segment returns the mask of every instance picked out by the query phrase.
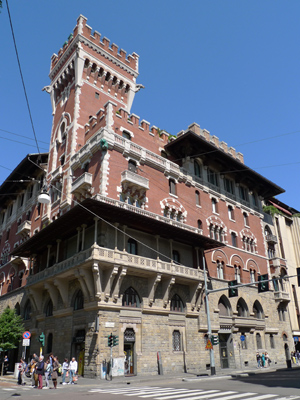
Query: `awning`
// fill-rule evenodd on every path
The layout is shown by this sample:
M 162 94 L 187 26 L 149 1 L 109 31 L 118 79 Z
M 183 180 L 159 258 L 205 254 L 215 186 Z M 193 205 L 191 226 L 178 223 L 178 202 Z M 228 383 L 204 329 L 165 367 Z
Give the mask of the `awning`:
M 277 204 L 270 200 L 268 200 L 269 202 L 279 210 L 280 210 L 286 214 L 292 216 L 292 213 L 283 207 Z

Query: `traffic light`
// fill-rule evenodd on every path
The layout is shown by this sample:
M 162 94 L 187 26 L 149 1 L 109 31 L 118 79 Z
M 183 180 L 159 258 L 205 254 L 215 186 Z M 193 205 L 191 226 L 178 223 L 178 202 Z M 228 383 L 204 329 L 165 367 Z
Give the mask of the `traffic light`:
M 258 276 L 258 282 L 259 280 L 258 287 L 258 291 L 259 293 L 269 291 L 269 289 L 268 274 L 266 274 Z
M 112 332 L 108 337 L 108 347 L 112 347 L 113 345 L 113 337 Z
M 113 337 L 113 346 L 117 346 L 118 344 L 118 337 L 119 336 L 115 335 Z
M 41 346 L 44 346 L 45 344 L 45 334 L 42 332 L 39 337 L 39 341 L 41 344 Z
M 230 288 L 233 286 L 239 285 L 238 284 L 237 280 L 233 280 L 233 281 L 228 282 L 229 290 L 228 288 L 228 293 L 229 297 L 234 297 L 238 296 L 238 288 Z
M 219 343 L 219 339 L 218 335 L 212 335 L 211 337 L 211 341 L 213 345 L 218 345 Z
M 296 268 L 297 274 L 298 287 L 300 287 L 300 268 L 298 268 L 300 267 Z

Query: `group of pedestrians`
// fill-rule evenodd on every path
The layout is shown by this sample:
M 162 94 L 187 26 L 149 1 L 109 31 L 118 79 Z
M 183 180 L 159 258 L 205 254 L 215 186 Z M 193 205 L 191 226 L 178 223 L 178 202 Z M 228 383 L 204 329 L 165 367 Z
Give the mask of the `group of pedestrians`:
M 293 363 L 299 365 L 300 363 L 300 353 L 298 349 L 297 351 L 291 352 L 291 359 Z
M 271 360 L 267 352 L 263 352 L 261 355 L 258 351 L 256 354 L 257 368 L 265 368 L 270 366 L 271 362 Z
M 57 389 L 58 376 L 62 375 L 62 383 L 63 385 L 67 384 L 66 381 L 66 377 L 69 377 L 68 385 L 69 384 L 75 384 L 75 377 L 77 373 L 78 365 L 74 356 L 69 363 L 67 358 L 65 358 L 62 367 L 59 362 L 58 357 L 53 355 L 52 352 L 45 361 L 43 354 L 38 357 L 34 352 L 31 360 L 29 366 L 21 357 L 19 365 L 18 384 L 22 385 L 26 384 L 25 380 L 25 376 L 31 376 L 32 388 L 45 389 Z M 54 387 L 50 387 L 49 380 L 52 380 L 53 386 Z M 43 377 L 45 378 L 45 382 L 43 382 Z

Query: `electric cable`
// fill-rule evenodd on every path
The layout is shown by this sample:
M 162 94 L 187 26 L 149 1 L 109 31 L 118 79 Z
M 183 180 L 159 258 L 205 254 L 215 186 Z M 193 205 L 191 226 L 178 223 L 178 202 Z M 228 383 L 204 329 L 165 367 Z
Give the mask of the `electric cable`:
M 28 99 L 26 90 L 25 83 L 23 77 L 21 66 L 18 53 L 15 37 L 12 22 L 9 7 L 8 0 L 6 0 L 7 7 L 10 25 L 13 39 L 15 50 L 16 55 L 19 68 L 19 70 L 24 91 L 25 96 L 28 110 L 31 123 L 35 140 L 38 151 L 39 154 L 40 152 L 40 151 L 37 139 L 33 122 L 32 116 Z
M 0 131 L 11 134 L 12 135 L 24 138 L 29 140 L 34 141 L 35 139 L 28 137 L 24 135 L 16 134 L 18 133 L 13 133 L 13 132 L 2 129 L 0 129 Z M 39 143 L 47 144 L 47 145 L 50 143 L 39 140 Z

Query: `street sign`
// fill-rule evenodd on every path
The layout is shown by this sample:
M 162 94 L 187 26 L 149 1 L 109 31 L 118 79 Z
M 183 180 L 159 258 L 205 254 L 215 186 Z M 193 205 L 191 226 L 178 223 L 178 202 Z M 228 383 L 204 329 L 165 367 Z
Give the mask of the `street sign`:
M 23 339 L 30 339 L 31 335 L 32 334 L 28 331 L 25 331 L 23 334 Z
M 30 339 L 23 339 L 23 341 L 22 345 L 25 347 L 31 346 L 30 345 Z
M 241 335 L 240 338 L 241 341 L 245 341 L 246 337 L 243 335 Z
M 212 350 L 213 348 L 213 346 L 211 340 L 208 339 L 207 342 L 205 349 L 207 349 Z

